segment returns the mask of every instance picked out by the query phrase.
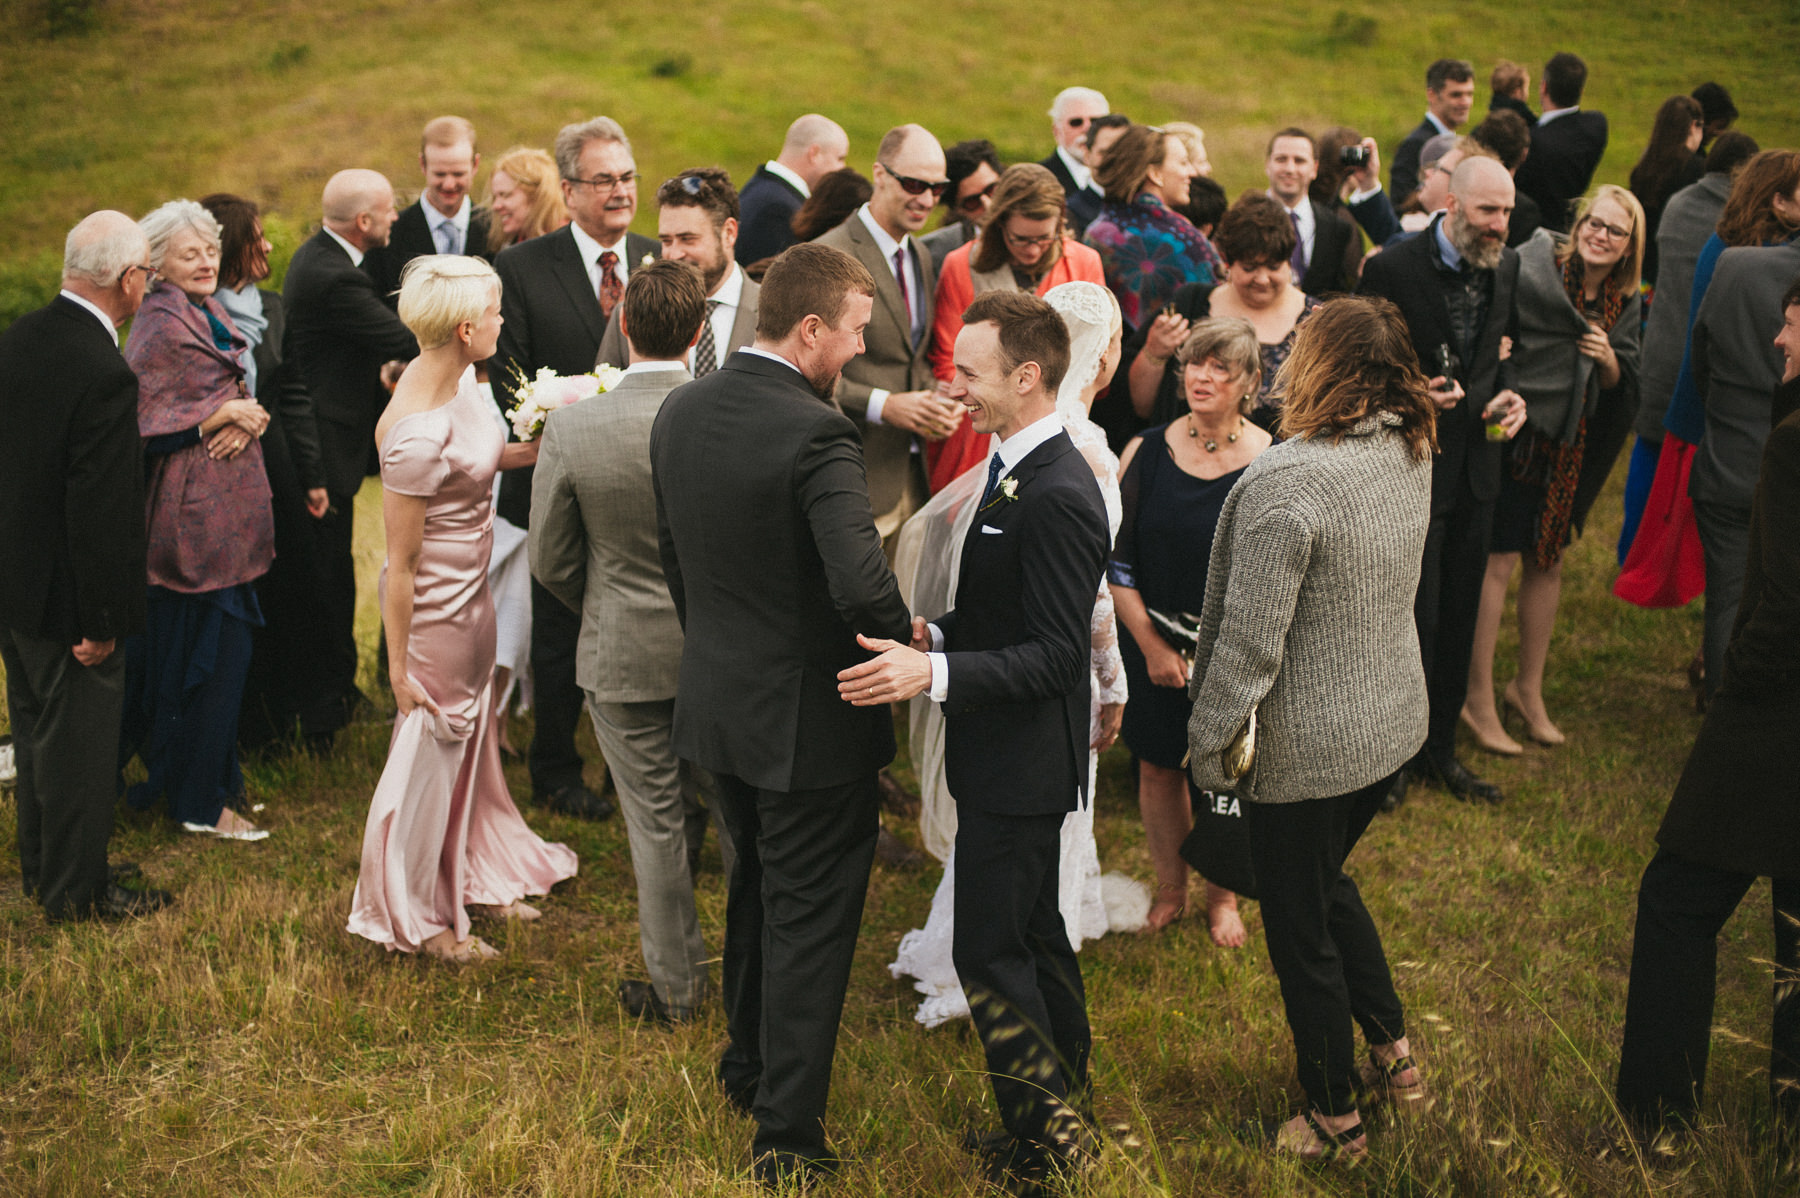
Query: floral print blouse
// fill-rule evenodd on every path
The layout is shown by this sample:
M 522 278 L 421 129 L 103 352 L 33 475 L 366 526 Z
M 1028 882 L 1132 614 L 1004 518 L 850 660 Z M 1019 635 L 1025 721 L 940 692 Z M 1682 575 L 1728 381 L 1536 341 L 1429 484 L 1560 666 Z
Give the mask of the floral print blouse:
M 1187 219 L 1169 209 L 1159 198 L 1145 191 L 1128 206 L 1108 201 L 1086 231 L 1083 240 L 1101 255 L 1106 285 L 1119 301 L 1125 322 L 1134 330 L 1155 316 L 1170 300 L 1177 288 L 1189 283 L 1213 284 L 1223 268 L 1220 256 L 1208 238 Z

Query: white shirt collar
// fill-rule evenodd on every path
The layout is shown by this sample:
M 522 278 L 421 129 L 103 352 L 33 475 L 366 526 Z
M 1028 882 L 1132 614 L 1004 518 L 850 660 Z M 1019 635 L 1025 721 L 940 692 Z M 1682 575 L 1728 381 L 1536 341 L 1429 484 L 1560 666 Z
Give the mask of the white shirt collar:
M 1543 126 L 1558 118 L 1575 113 L 1580 111 L 1580 104 L 1567 107 L 1549 110 L 1542 113 L 1538 120 L 1538 126 Z
M 1049 414 L 1032 423 L 1001 442 L 995 450 L 1002 463 L 1002 476 L 1016 468 L 1020 461 L 1038 447 L 1063 430 L 1063 425 L 1060 415 L 1053 410 Z
M 1303 238 L 1310 235 L 1316 222 L 1309 195 L 1303 194 L 1294 207 L 1288 207 L 1285 201 L 1270 189 L 1267 194 L 1298 220 L 1301 234 Z
M 466 234 L 473 204 L 466 193 L 457 212 L 451 216 L 445 216 L 422 195 L 418 202 L 426 218 L 428 225 L 434 233 L 441 226 L 445 224 L 453 225 L 460 234 Z
M 910 234 L 904 236 L 896 242 L 880 225 L 873 216 L 869 204 L 865 203 L 858 209 L 857 214 L 874 238 L 884 260 L 891 264 L 896 250 L 910 246 Z
M 603 246 L 583 230 L 577 222 L 571 221 L 569 227 L 572 233 L 585 270 L 597 294 L 600 275 L 598 260 L 600 254 L 609 250 L 618 256 L 616 269 L 622 282 L 626 280 L 629 270 L 626 251 L 626 235 L 621 235 L 617 242 L 610 246 Z
M 779 354 L 752 344 L 743 347 L 738 352 L 759 356 L 784 365 L 797 372 L 801 372 L 798 364 L 786 358 Z
M 687 374 L 687 365 L 682 361 L 654 360 L 633 362 L 625 368 L 621 377 L 637 374 L 660 373 L 676 371 Z
M 802 177 L 792 170 L 776 160 L 770 160 L 764 164 L 766 170 L 787 182 L 797 190 L 803 198 L 810 198 L 810 188 Z
M 364 257 L 364 253 L 330 228 L 325 226 L 324 232 L 340 245 L 350 257 L 354 265 L 360 267 Z
M 1447 134 L 1455 132 L 1451 127 L 1447 125 L 1428 109 L 1426 115 L 1426 119 L 1437 129 L 1440 134 Z
M 111 318 L 101 309 L 90 301 L 67 290 L 59 290 L 60 296 L 69 300 L 90 312 L 99 320 L 116 346 L 118 343 L 118 330 Z
M 730 262 L 727 274 L 714 294 L 706 298 L 717 304 L 720 309 L 730 309 L 735 312 L 741 301 L 745 276 L 735 262 Z
M 1059 144 L 1056 148 L 1056 155 L 1068 170 L 1076 185 L 1077 190 L 1089 187 L 1091 183 L 1091 171 L 1085 164 L 1074 158 L 1067 148 Z

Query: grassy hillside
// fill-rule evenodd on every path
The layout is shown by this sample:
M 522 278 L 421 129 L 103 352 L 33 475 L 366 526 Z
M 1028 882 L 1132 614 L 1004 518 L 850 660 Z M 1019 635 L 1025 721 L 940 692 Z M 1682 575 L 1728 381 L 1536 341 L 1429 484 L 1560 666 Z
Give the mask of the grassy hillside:
M 16 0 L 0 8 L 0 129 L 0 325 L 39 300 L 54 280 L 63 232 L 84 212 L 109 205 L 137 214 L 168 198 L 229 188 L 255 197 L 283 219 L 284 242 L 315 219 L 319 187 L 333 170 L 358 164 L 385 170 L 405 192 L 416 188 L 416 131 L 428 117 L 450 110 L 472 118 L 489 153 L 514 143 L 547 145 L 559 124 L 603 111 L 620 119 L 633 138 L 642 172 L 653 179 L 699 163 L 722 163 L 740 177 L 775 150 L 787 121 L 808 108 L 834 115 L 852 135 L 852 163 L 866 172 L 879 133 L 899 120 L 920 120 L 945 140 L 990 136 L 1009 161 L 1048 152 L 1047 100 L 1071 81 L 1101 86 L 1118 109 L 1144 120 L 1189 119 L 1202 125 L 1227 192 L 1258 183 L 1266 134 L 1285 123 L 1351 123 L 1391 145 L 1420 118 L 1423 64 L 1444 53 L 1473 59 L 1483 105 L 1486 73 L 1497 56 L 1537 65 L 1561 47 L 1583 53 L 1592 68 L 1587 103 L 1610 114 L 1614 137 L 1600 178 L 1623 181 L 1663 97 L 1715 77 L 1734 90 L 1744 127 L 1768 145 L 1800 145 L 1800 62 L 1768 49 L 1800 45 L 1800 10 L 1782 0 L 1721 2 L 1596 0 L 1578 7 L 1485 3 L 1461 6 L 1270 0 L 1250 6 L 1213 0 L 1178 5 L 1109 0 L 1054 6 L 1019 0 L 948 0 L 925 11 L 807 0 L 534 3 L 511 0 L 247 0 Z M 654 214 L 641 211 L 638 227 L 654 233 Z

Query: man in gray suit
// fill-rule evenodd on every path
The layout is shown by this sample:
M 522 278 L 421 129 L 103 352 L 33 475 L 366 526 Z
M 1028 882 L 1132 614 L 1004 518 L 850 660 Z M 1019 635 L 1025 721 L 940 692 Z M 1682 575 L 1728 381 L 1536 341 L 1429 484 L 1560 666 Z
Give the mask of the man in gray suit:
M 742 271 L 733 258 L 738 232 L 739 198 L 726 170 L 710 167 L 687 170 L 663 183 L 657 192 L 659 237 L 663 259 L 689 262 L 701 270 L 705 292 L 705 321 L 687 364 L 694 379 L 707 376 L 731 354 L 754 341 L 760 286 Z M 622 366 L 627 360 L 626 337 L 616 310 L 602 338 L 596 362 Z
M 641 944 L 651 981 L 625 980 L 619 998 L 630 1014 L 667 1024 L 692 1018 L 708 989 L 707 954 L 697 922 L 690 859 L 706 829 L 692 764 L 677 759 L 670 738 L 683 637 L 660 561 L 649 452 L 651 427 L 669 391 L 691 379 L 683 362 L 702 328 L 706 289 L 698 267 L 666 258 L 634 270 L 613 320 L 628 329 L 629 364 L 624 378 L 603 397 L 556 412 L 546 424 L 533 481 L 529 549 L 532 573 L 543 587 L 581 616 L 575 669 L 624 813 L 638 889 Z M 721 827 L 721 843 L 729 861 L 729 845 Z
M 878 531 L 891 548 L 893 535 L 925 498 L 925 481 L 916 438 L 939 440 L 953 432 L 962 419 L 962 408 L 937 393 L 927 357 L 934 313 L 935 274 L 930 253 L 921 250 L 913 241 L 948 184 L 945 154 L 933 135 L 917 124 L 892 128 L 882 139 L 872 171 L 873 197 L 844 223 L 820 236 L 816 242 L 848 253 L 869 270 L 876 283 L 874 313 L 864 335 L 865 351 L 845 366 L 833 398 L 855 423 L 862 438 L 871 504 Z
M 1774 247 L 1748 246 L 1728 249 L 1720 257 L 1691 333 L 1693 375 L 1705 408 L 1705 433 L 1696 449 L 1689 481 L 1689 493 L 1704 554 L 1706 583 L 1703 642 L 1707 699 L 1716 694 L 1743 587 L 1752 503 L 1764 449 L 1771 427 L 1771 395 L 1782 379 L 1783 358 L 1772 342 L 1782 325 L 1784 292 L 1800 271 L 1800 237 Z

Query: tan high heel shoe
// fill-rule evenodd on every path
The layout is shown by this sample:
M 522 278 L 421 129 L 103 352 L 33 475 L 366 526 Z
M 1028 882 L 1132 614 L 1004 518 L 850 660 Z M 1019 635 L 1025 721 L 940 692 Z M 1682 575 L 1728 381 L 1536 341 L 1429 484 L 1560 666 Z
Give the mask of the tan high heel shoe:
M 1503 702 L 1508 711 L 1517 715 L 1523 723 L 1528 737 L 1538 744 L 1551 747 L 1561 746 L 1566 743 L 1566 737 L 1556 726 L 1547 719 L 1541 724 L 1533 721 L 1525 711 L 1518 693 L 1516 681 L 1507 685 L 1503 692 Z
M 1476 743 L 1481 749 L 1492 754 L 1503 756 L 1521 756 L 1524 750 L 1521 744 L 1508 735 L 1502 721 L 1497 736 L 1481 728 L 1471 717 L 1468 707 L 1465 703 L 1460 713 L 1460 721 L 1468 729 Z

